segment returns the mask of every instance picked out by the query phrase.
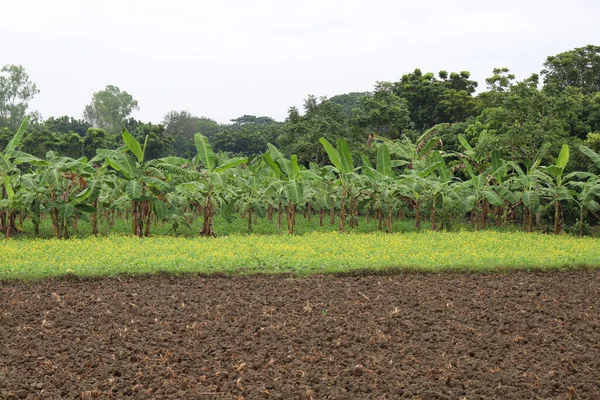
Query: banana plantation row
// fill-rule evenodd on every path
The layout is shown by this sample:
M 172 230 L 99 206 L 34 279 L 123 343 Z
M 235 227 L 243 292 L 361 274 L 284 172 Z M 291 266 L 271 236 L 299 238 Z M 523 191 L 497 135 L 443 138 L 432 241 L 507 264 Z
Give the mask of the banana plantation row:
M 38 234 L 41 220 L 50 218 L 55 238 L 65 238 L 80 220 L 90 221 L 93 235 L 98 233 L 98 217 L 113 219 L 115 214 L 131 216 L 132 234 L 148 237 L 153 222 L 160 221 L 173 224 L 174 229 L 184 224 L 190 226 L 198 218 L 204 218 L 200 236 L 216 236 L 212 220 L 218 211 L 228 222 L 236 212 L 248 221 L 249 231 L 259 215 L 272 221 L 276 213 L 279 226 L 286 215 L 288 232 L 293 235 L 297 211 L 302 210 L 306 216 L 319 215 L 321 225 L 326 217 L 332 224 L 337 216 L 340 232 L 357 225 L 359 214 L 379 219 L 379 228 L 391 233 L 394 219 L 410 213 L 419 229 L 423 219 L 429 219 L 432 230 L 443 229 L 454 221 L 469 218 L 475 229 L 483 229 L 488 224 L 521 223 L 524 230 L 532 231 L 535 217 L 542 210 L 552 210 L 555 234 L 562 230 L 563 205 L 576 209 L 580 235 L 587 212 L 599 210 L 600 177 L 590 172 L 573 172 L 563 177 L 569 158 L 569 147 L 565 144 L 553 165 L 541 165 L 541 155 L 526 166 L 503 160 L 496 151 L 482 151 L 459 136 L 464 151 L 460 153 L 444 153 L 434 127 L 414 142 L 406 139 L 397 142 L 375 137 L 372 144 L 377 147 L 375 164 L 363 155 L 359 163 L 354 160 L 345 140 L 340 139 L 335 147 L 324 138 L 320 139 L 332 165 L 300 165 L 295 154 L 288 159 L 273 145 L 262 157 L 246 158 L 214 154 L 206 137 L 196 133 L 197 156 L 190 160 L 176 157 L 170 157 L 149 161 L 144 161 L 145 143 L 141 144 L 125 129 L 122 134 L 125 145 L 117 149 L 99 149 L 93 159 L 71 159 L 49 151 L 44 160 L 18 150 L 19 144 L 28 124 L 26 119 L 0 156 L 0 176 L 2 180 L 2 196 L 0 200 L 0 227 L 8 237 L 29 218 Z M 579 149 L 600 168 L 600 155 L 582 145 Z

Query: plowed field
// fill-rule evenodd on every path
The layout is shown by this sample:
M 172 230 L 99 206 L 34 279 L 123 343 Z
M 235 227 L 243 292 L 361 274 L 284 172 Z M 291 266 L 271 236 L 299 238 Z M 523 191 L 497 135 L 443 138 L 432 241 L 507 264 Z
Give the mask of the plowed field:
M 280 276 L 228 277 L 171 276 L 163 275 L 84 280 L 69 278 L 32 282 L 0 281 L 0 398 L 26 398 L 271 399 L 596 399 L 600 398 L 600 270 L 577 270 L 568 272 L 473 274 L 448 273 L 347 276 L 324 276 L 293 278 Z

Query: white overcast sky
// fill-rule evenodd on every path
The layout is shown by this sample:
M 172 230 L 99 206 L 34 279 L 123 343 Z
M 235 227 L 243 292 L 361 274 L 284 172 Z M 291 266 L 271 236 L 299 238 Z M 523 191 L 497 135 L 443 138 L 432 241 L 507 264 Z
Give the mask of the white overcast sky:
M 141 107 L 133 116 L 144 121 L 159 122 L 170 110 L 185 110 L 223 122 L 244 114 L 265 115 L 284 121 L 290 106 L 301 107 L 308 94 L 330 97 L 342 93 L 371 90 L 376 81 L 395 80 L 419 67 L 425 72 L 469 70 L 482 90 L 494 67 L 509 67 L 521 80 L 540 70 L 546 56 L 590 44 L 600 45 L 600 0 L 505 0 L 501 1 L 471 0 L 442 1 L 430 0 L 310 0 L 298 1 L 276 0 L 171 0 L 167 1 L 145 0 L 0 0 L 0 65 L 21 63 L 42 92 L 30 103 L 30 110 L 37 110 L 45 117 L 67 115 L 79 118 L 94 92 L 112 83 L 133 95 Z

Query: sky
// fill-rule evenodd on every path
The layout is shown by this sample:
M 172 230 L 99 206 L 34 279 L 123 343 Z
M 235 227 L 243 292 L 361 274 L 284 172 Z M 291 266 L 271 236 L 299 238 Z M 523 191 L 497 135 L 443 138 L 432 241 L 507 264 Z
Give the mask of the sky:
M 540 71 L 547 56 L 590 44 L 600 45 L 600 0 L 545 1 L 431 0 L 310 0 L 298 1 L 276 0 L 168 0 L 96 0 L 0 0 L 0 66 L 8 64 L 22 65 L 41 92 L 30 102 L 30 111 L 38 110 L 44 118 L 67 115 L 79 118 L 95 92 L 114 84 L 138 100 L 140 109 L 131 116 L 146 122 L 159 123 L 170 110 L 183 110 L 224 123 L 245 114 L 267 116 L 283 121 L 291 105 L 300 108 L 308 94 L 331 97 L 341 93 L 370 91 L 377 81 L 396 81 L 416 68 L 426 72 L 468 70 L 482 91 L 494 67 L 508 67 L 520 80 Z

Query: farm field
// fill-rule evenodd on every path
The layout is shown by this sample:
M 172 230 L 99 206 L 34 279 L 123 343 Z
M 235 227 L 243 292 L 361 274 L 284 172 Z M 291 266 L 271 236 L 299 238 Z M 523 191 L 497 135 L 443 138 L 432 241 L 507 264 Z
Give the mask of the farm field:
M 36 281 L 5 280 L 0 282 L 0 398 L 99 398 L 316 399 L 401 398 L 418 399 L 499 398 L 588 399 L 600 397 L 600 315 L 600 269 L 578 269 L 566 271 L 491 273 L 404 273 L 373 275 L 292 277 L 288 275 L 217 277 L 158 275 L 85 279 L 70 276 Z
M 561 269 L 579 267 L 597 267 L 600 263 L 600 239 L 589 237 L 580 238 L 566 235 L 551 235 L 517 232 L 489 231 L 434 232 L 430 231 L 389 234 L 381 233 L 358 233 L 316 232 L 300 235 L 234 235 L 215 238 L 192 238 L 165 236 L 155 236 L 147 238 L 114 235 L 95 237 L 73 238 L 68 240 L 36 239 L 0 240 L 0 279 L 32 279 L 66 275 L 89 276 L 103 276 L 121 274 L 137 275 L 157 272 L 215 274 L 265 274 L 284 273 L 302 275 L 391 270 L 434 271 L 489 271 L 519 269 L 534 270 Z

